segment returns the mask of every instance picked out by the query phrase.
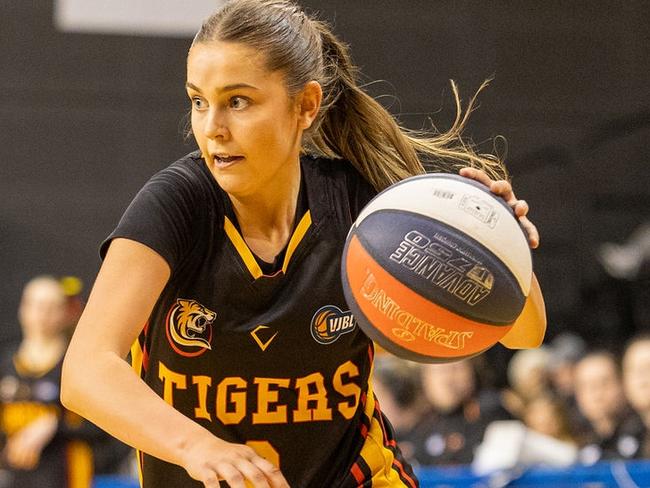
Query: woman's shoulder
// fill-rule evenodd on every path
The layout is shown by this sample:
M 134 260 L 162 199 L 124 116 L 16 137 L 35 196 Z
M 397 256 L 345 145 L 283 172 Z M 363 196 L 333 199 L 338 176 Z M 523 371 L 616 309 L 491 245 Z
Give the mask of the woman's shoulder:
M 198 150 L 190 153 L 180 158 L 154 174 L 150 179 L 148 184 L 152 184 L 175 185 L 181 187 L 192 187 L 203 186 L 207 188 L 212 187 L 215 183 L 203 161 Z
M 308 190 L 325 195 L 324 199 L 329 208 L 339 208 L 341 212 L 341 219 L 345 214 L 345 219 L 356 218 L 359 212 L 377 193 L 352 163 L 343 159 L 335 159 L 313 156 L 303 156 L 301 160 L 304 173 L 306 177 Z
M 151 177 L 130 203 L 112 234 L 100 246 L 100 254 L 103 258 L 111 241 L 117 237 L 124 237 L 144 244 L 165 258 L 172 268 L 178 263 L 203 233 L 210 233 L 213 225 L 217 225 L 223 213 L 223 204 L 214 179 L 204 163 L 198 152 L 193 152 L 177 160 Z
M 376 192 L 360 171 L 350 161 L 343 159 L 337 159 L 308 155 L 303 155 L 301 158 L 302 167 L 307 177 L 317 181 L 322 184 L 339 189 L 345 189 L 351 196 L 359 192 L 365 195 L 370 195 L 375 196 Z
M 324 177 L 332 179 L 363 179 L 362 175 L 359 173 L 352 163 L 344 159 L 337 159 L 324 157 L 308 154 L 301 155 L 301 160 L 303 167 L 308 169 Z

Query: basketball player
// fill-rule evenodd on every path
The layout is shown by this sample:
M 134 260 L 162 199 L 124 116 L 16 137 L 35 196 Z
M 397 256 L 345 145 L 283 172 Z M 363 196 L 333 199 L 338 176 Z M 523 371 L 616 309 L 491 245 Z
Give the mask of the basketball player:
M 389 427 L 379 410 L 369 382 L 373 353 L 372 344 L 356 326 L 345 304 L 340 281 L 340 257 L 346 234 L 359 210 L 377 191 L 402 178 L 424 172 L 420 159 L 451 162 L 436 169 L 451 171 L 455 166 L 476 166 L 461 173 L 486 183 L 511 204 L 528 232 L 532 247 L 537 246 L 538 234 L 526 217 L 527 204 L 516 199 L 507 181 L 492 181 L 488 174 L 503 178 L 505 174 L 499 162 L 481 157 L 454 143 L 462 126 L 462 116 L 448 135 L 418 140 L 402 131 L 391 116 L 357 86 L 348 50 L 323 23 L 308 18 L 294 3 L 284 0 L 233 0 L 206 21 L 194 40 L 187 59 L 187 91 L 191 104 L 192 131 L 200 148 L 155 175 L 138 194 L 100 251 L 105 259 L 65 360 L 63 403 L 138 449 L 144 487 L 218 487 L 221 479 L 232 487 L 287 487 L 418 486 L 410 467 L 403 462 Z M 131 346 L 134 374 L 124 360 Z M 332 322 L 331 334 L 322 334 L 322 324 Z
M 100 435 L 99 430 L 75 414 L 62 408 L 59 399 L 62 360 L 68 341 L 68 307 L 63 288 L 54 277 L 40 276 L 29 281 L 24 288 L 19 309 L 19 319 L 23 336 L 20 344 L 14 353 L 6 355 L 0 363 L 0 433 L 6 440 L 2 449 L 2 462 L 10 472 L 12 488 L 43 486 L 58 488 L 76 487 L 87 488 L 91 487 L 93 458 L 88 442 Z

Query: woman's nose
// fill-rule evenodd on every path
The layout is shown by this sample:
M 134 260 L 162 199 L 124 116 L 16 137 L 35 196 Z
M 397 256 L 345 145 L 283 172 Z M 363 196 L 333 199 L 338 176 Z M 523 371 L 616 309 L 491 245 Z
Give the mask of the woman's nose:
M 205 129 L 206 136 L 212 138 L 226 138 L 230 136 L 226 116 L 223 112 L 217 109 L 209 111 L 206 122 Z

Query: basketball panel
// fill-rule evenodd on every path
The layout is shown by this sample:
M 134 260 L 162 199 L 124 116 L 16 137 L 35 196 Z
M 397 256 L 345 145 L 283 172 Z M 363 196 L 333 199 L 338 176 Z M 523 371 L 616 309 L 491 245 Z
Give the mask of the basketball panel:
M 346 299 L 362 329 L 382 346 L 390 350 L 391 344 L 419 355 L 442 360 L 477 354 L 490 347 L 509 331 L 510 326 L 493 326 L 472 321 L 459 316 L 425 299 L 392 277 L 365 251 L 357 238 L 352 236 L 347 245 L 343 258 L 343 286 Z
M 532 276 L 532 259 L 525 234 L 511 210 L 503 200 L 490 192 L 488 188 L 469 179 L 455 175 L 439 174 L 427 174 L 406 179 L 388 188 L 371 200 L 358 216 L 355 224 L 360 225 L 373 213 L 385 209 L 409 211 L 429 217 L 455 228 L 480 242 L 502 261 L 506 264 L 516 278 L 524 295 L 528 294 Z
M 465 318 L 495 325 L 509 325 L 516 319 L 524 306 L 525 298 L 516 278 L 503 262 L 480 243 L 449 225 L 421 215 L 400 210 L 378 210 L 367 217 L 351 233 L 361 241 L 363 247 L 388 273 L 423 297 Z

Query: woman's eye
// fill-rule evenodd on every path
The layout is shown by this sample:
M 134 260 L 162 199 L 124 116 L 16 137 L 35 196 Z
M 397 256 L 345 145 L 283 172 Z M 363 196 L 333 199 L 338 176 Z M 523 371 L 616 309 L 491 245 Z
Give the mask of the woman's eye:
M 202 98 L 198 97 L 193 97 L 191 100 L 192 106 L 194 109 L 199 110 L 206 108 L 206 104 L 204 100 Z
M 249 101 L 246 99 L 242 97 L 232 97 L 230 100 L 230 107 L 236 110 L 240 110 L 247 107 L 249 105 Z

